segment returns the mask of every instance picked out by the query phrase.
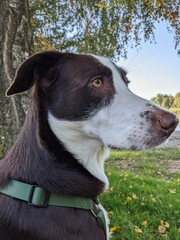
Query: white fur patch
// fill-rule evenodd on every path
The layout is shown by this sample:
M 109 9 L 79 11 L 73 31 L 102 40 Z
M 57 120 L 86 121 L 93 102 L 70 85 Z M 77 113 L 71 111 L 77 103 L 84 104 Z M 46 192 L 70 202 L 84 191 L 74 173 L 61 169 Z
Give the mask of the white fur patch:
M 90 135 L 92 134 L 85 133 L 84 130 L 85 121 L 79 122 L 81 121 L 66 121 L 55 118 L 50 112 L 48 118 L 50 126 L 52 130 L 56 136 L 64 145 L 67 150 L 72 153 L 79 162 L 94 176 L 105 183 L 105 190 L 108 188 L 109 184 L 108 180 L 104 172 L 104 162 L 109 155 L 109 151 L 100 140 L 99 138 L 95 138 Z
M 102 205 L 100 204 L 98 205 L 99 209 L 101 209 L 103 211 L 106 223 L 106 230 L 107 240 L 109 239 L 111 235 L 110 236 L 109 228 L 109 224 L 110 222 L 106 211 Z

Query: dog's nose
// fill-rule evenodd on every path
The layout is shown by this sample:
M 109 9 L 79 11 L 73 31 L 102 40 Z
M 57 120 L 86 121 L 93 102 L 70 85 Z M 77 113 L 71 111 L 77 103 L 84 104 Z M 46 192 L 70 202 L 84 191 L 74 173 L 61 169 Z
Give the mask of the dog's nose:
M 169 112 L 163 111 L 158 111 L 157 115 L 156 116 L 158 122 L 159 122 L 161 129 L 165 131 L 166 132 L 168 136 L 173 132 L 178 124 L 179 120 L 175 115 Z

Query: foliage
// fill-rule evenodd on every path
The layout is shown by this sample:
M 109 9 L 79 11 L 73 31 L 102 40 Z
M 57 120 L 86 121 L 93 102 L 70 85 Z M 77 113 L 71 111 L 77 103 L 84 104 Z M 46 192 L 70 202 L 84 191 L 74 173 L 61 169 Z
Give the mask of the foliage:
M 170 109 L 171 108 L 180 108 L 180 92 L 179 92 L 174 96 L 166 94 L 162 94 L 158 93 L 156 96 L 151 98 L 151 102 L 152 101 L 164 108 Z
M 179 92 L 175 95 L 174 102 L 174 107 L 179 108 L 180 108 L 180 92 Z
M 170 108 L 169 110 L 173 113 L 178 116 L 179 120 L 180 118 L 180 108 Z
M 136 239 L 143 240 L 145 239 L 152 240 L 170 239 L 179 240 L 179 212 L 180 187 L 179 174 L 175 175 L 170 174 L 167 169 L 169 159 L 176 160 L 180 159 L 180 149 L 167 149 L 158 149 L 142 151 L 115 151 L 111 152 L 110 160 L 107 163 L 107 174 L 110 180 L 110 189 L 101 198 L 102 203 L 107 210 L 110 218 L 110 229 L 113 233 L 112 240 L 119 240 Z M 139 170 L 136 167 L 130 170 L 124 169 L 120 166 L 120 161 L 134 161 Z M 163 164 L 157 166 L 155 165 L 163 160 Z M 143 165 L 146 161 L 150 163 L 145 166 Z
M 179 14 L 179 0 L 145 0 L 141 1 L 133 0 L 128 1 L 122 0 L 113 1 L 107 0 L 96 0 L 90 1 L 84 0 L 80 1 L 76 0 L 45 0 L 41 1 L 37 0 L 29 0 L 31 13 L 31 19 L 34 33 L 35 51 L 53 47 L 63 51 L 80 52 L 91 52 L 113 58 L 113 57 L 126 56 L 126 52 L 127 46 L 136 47 L 140 45 L 142 39 L 151 41 L 155 40 L 154 32 L 156 23 L 165 20 L 167 23 L 168 30 L 174 32 L 175 40 L 175 45 L 177 48 L 179 41 L 179 27 L 180 23 Z
M 178 92 L 175 96 L 164 94 L 160 94 L 160 93 L 155 96 L 156 97 L 151 98 L 151 102 L 152 101 L 164 108 L 166 108 L 170 111 L 177 115 L 180 119 L 180 92 Z

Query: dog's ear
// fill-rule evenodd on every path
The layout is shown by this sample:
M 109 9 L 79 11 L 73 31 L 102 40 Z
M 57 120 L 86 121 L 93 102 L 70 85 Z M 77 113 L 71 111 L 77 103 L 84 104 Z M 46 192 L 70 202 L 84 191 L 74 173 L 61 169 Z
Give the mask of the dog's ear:
M 13 82 L 7 91 L 6 94 L 8 96 L 26 91 L 32 87 L 37 79 L 43 78 L 48 71 L 57 63 L 60 58 L 62 54 L 63 53 L 61 53 L 57 51 L 46 51 L 44 52 L 38 53 L 32 56 L 23 62 L 20 66 L 17 71 Z

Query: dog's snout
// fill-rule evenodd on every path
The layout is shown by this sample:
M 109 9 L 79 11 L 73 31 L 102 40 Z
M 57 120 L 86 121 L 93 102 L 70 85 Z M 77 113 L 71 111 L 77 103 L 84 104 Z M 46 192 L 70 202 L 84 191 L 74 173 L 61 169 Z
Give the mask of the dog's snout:
M 156 116 L 157 121 L 158 121 L 161 128 L 161 129 L 167 133 L 167 135 L 170 135 L 175 129 L 179 121 L 177 117 L 173 114 L 172 113 L 160 110 L 161 111 L 157 111 Z

